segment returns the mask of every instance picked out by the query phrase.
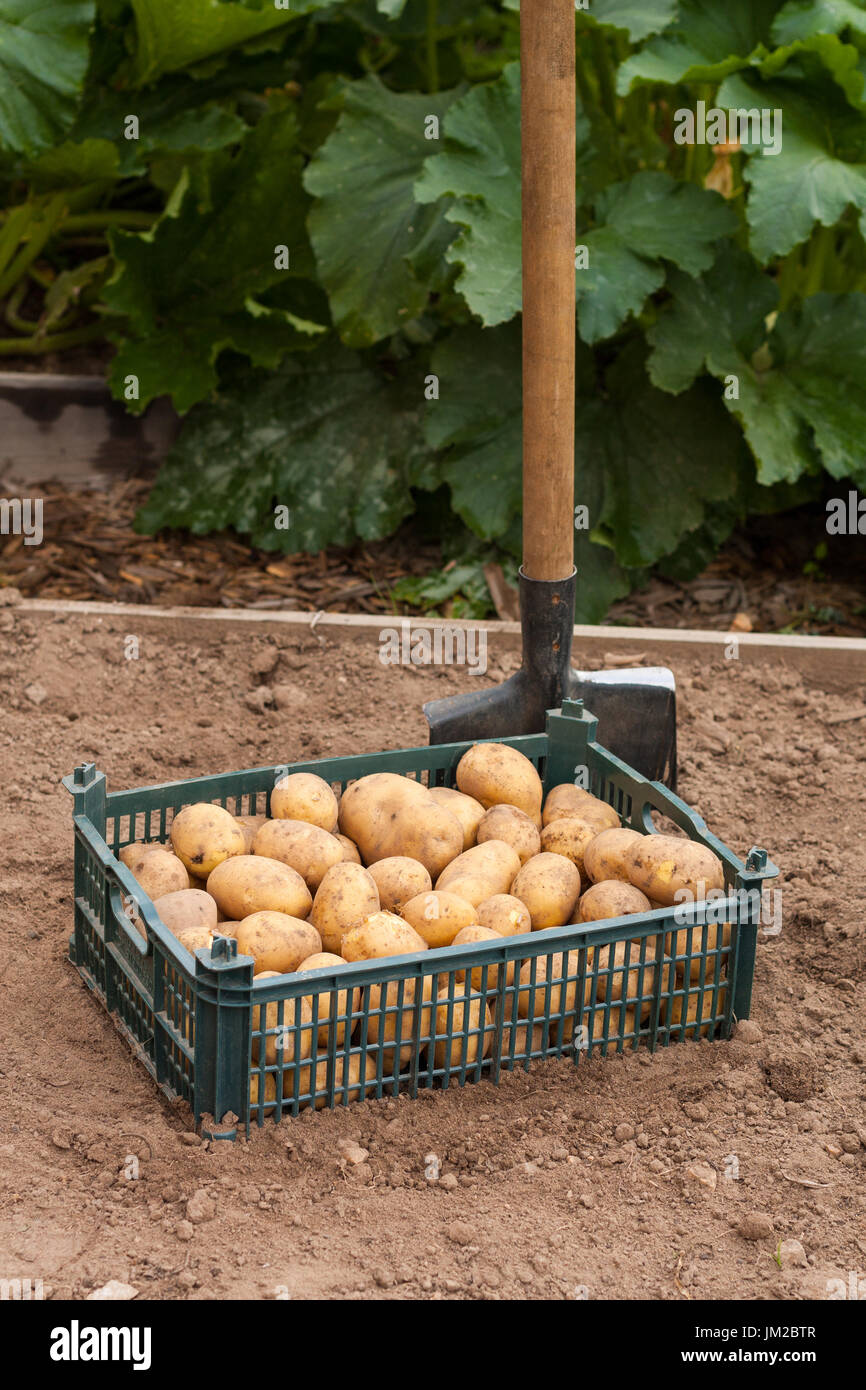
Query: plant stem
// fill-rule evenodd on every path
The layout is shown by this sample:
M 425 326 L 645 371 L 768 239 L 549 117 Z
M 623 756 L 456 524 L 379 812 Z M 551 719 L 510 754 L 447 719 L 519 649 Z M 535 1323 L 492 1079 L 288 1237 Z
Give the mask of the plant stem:
M 26 338 L 0 339 L 0 356 L 28 355 L 37 356 L 51 352 L 60 351 L 105 337 L 105 328 L 100 322 L 74 331 L 46 336 L 41 339 L 36 337 Z
M 0 298 L 4 298 L 39 255 L 48 241 L 55 232 L 62 218 L 65 207 L 65 200 L 62 195 L 58 195 L 49 202 L 42 215 L 33 219 L 30 224 L 30 234 L 26 243 L 6 266 L 5 271 L 0 271 Z
M 801 268 L 800 263 L 800 247 L 795 247 L 787 254 L 782 262 L 777 281 L 779 290 L 779 311 L 786 309 L 794 297 Z
M 426 39 L 428 90 L 431 94 L 439 91 L 439 81 L 437 36 L 438 0 L 427 0 Z
M 158 221 L 159 214 L 125 209 L 97 211 L 69 215 L 64 221 L 63 226 L 64 231 L 96 231 L 116 227 L 131 230 L 148 230 Z
M 835 228 L 824 226 L 819 224 L 808 251 L 806 265 L 806 276 L 803 288 L 803 297 L 806 298 L 820 291 L 822 287 L 827 258 L 835 251 Z

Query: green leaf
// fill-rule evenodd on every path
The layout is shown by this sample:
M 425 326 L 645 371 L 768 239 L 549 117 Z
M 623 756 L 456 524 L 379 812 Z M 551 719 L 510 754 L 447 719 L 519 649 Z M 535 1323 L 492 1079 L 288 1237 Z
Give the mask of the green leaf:
M 92 0 L 0 0 L 0 146 L 14 152 L 32 155 L 60 141 L 73 122 L 88 67 L 90 34 L 96 11 Z
M 758 479 L 763 485 L 795 481 L 813 468 L 816 454 L 834 478 L 852 477 L 861 487 L 866 481 L 862 442 L 866 428 L 866 296 L 859 294 L 815 294 L 800 307 L 779 314 L 771 333 L 766 326 L 778 294 L 772 280 L 760 273 L 746 254 L 738 251 L 724 259 L 699 281 L 673 271 L 670 278 L 673 302 L 647 335 L 654 349 L 649 363 L 652 380 L 669 391 L 683 390 L 703 368 L 739 393 L 724 403 L 741 424 L 757 464 Z
M 424 380 L 420 368 L 410 366 L 405 376 L 391 382 L 349 350 L 334 348 L 287 360 L 273 375 L 247 372 L 214 405 L 197 408 L 189 417 L 147 503 L 137 519 L 137 529 L 150 533 L 163 526 L 186 527 L 198 534 L 231 526 L 265 550 L 315 552 L 328 545 L 348 545 L 358 538 L 369 541 L 389 535 L 414 508 L 412 489 L 429 460 L 419 432 Z M 289 507 L 290 528 L 277 529 L 274 507 Z
M 320 0 L 292 0 L 292 10 L 278 10 L 271 4 L 259 11 L 237 3 L 223 3 L 219 0 L 131 0 L 136 22 L 135 79 L 143 87 L 165 73 L 179 71 L 210 57 L 292 22 L 300 15 L 323 7 Z
M 578 239 L 588 252 L 588 267 L 578 269 L 575 277 L 581 338 L 591 343 L 614 334 L 630 313 L 639 313 L 648 295 L 657 290 L 664 281 L 663 258 L 696 274 L 711 265 L 716 240 L 735 231 L 738 219 L 719 194 L 677 181 L 662 171 L 644 171 L 603 191 L 596 202 L 595 215 L 598 226 Z
M 782 149 L 777 155 L 762 155 L 754 144 L 743 147 L 752 152 L 743 175 L 750 186 L 746 209 L 752 251 L 760 262 L 784 254 L 808 238 L 816 222 L 832 227 L 852 203 L 861 213 L 861 227 L 866 225 L 866 123 L 845 104 L 837 88 L 826 81 L 819 86 L 796 86 L 784 82 L 761 84 L 738 75 L 724 82 L 716 99 L 722 108 L 769 108 L 783 111 Z
M 817 34 L 841 34 L 846 31 L 862 42 L 866 42 L 866 7 L 851 0 L 789 0 L 779 11 L 773 22 L 771 31 L 773 42 L 778 45 L 788 45 L 800 40 L 807 40 Z
M 604 501 L 598 524 L 606 531 L 620 564 L 630 568 L 653 565 L 676 548 L 683 536 L 704 524 L 708 504 L 730 498 L 737 486 L 740 433 L 720 403 L 716 388 L 704 380 L 675 398 L 655 388 L 646 377 L 643 345 L 635 339 L 617 358 L 605 377 L 603 393 L 579 399 L 577 416 L 578 498 L 582 500 L 581 478 L 596 476 L 604 480 Z
M 185 175 L 163 218 L 145 235 L 114 232 L 111 243 L 119 267 L 103 298 L 110 312 L 127 316 L 128 330 L 112 367 L 111 379 L 116 395 L 123 397 L 126 377 L 139 376 L 141 397 L 130 406 L 139 411 L 157 395 L 171 394 L 178 411 L 185 411 L 217 386 L 216 362 L 223 349 L 232 347 L 272 366 L 278 341 L 289 347 L 310 345 L 312 331 L 323 326 L 260 311 L 261 296 L 290 277 L 304 279 L 312 274 L 312 260 L 303 225 L 308 203 L 301 186 L 301 158 L 296 149 L 296 121 L 291 111 L 261 119 L 237 153 L 220 152 L 205 159 L 201 177 L 194 182 Z M 277 269 L 277 247 L 289 247 L 289 270 Z
M 400 16 L 405 8 L 406 0 L 377 0 L 377 8 L 379 12 L 385 15 L 389 18 L 396 18 Z
M 425 437 L 433 449 L 444 450 L 440 474 L 451 490 L 453 507 L 469 528 L 481 539 L 507 542 L 522 511 L 521 327 L 518 321 L 493 330 L 473 326 L 456 330 L 436 346 L 431 364 L 440 381 L 440 400 L 426 404 Z M 596 543 L 586 530 L 575 531 L 575 560 L 579 574 L 576 621 L 600 622 L 612 601 L 628 592 L 630 584 L 608 545 Z M 577 453 L 576 482 L 578 500 L 589 506 L 592 518 L 600 518 L 604 478 L 594 467 L 589 467 L 580 446 Z M 588 401 L 594 389 L 592 358 L 578 344 L 578 400 Z
M 778 7 L 778 0 L 728 0 L 720 5 L 717 0 L 680 0 L 678 20 L 620 66 L 617 79 L 617 90 L 624 96 L 636 82 L 679 84 L 683 82 L 715 82 L 745 65 L 755 50 L 765 52 L 772 20 Z
M 590 8 L 581 18 L 587 18 L 598 24 L 626 31 L 631 41 L 637 43 L 665 29 L 676 17 L 679 0 L 592 0 Z
M 455 94 L 392 93 L 376 78 L 370 76 L 343 88 L 344 109 L 335 129 L 309 165 L 304 178 L 305 188 L 316 200 L 309 218 L 309 229 L 321 280 L 328 293 L 334 321 L 344 341 L 354 347 L 368 346 L 400 328 L 424 310 L 429 292 L 427 283 L 417 278 L 407 258 L 418 256 L 441 220 L 440 209 L 418 207 L 412 189 L 431 144 L 424 134 L 428 116 L 442 118 Z
M 120 163 L 117 150 L 110 141 L 99 139 L 88 139 L 80 143 L 68 140 L 41 154 L 25 165 L 23 169 L 29 181 L 39 188 L 62 188 L 101 183 L 111 184 L 120 176 Z
M 496 82 L 477 85 L 452 105 L 444 122 L 444 151 L 426 159 L 424 169 L 415 186 L 415 196 L 421 203 L 433 203 L 446 196 L 456 199 L 443 215 L 462 229 L 446 253 L 447 260 L 461 268 L 455 284 L 473 312 L 488 326 L 505 322 L 519 311 L 521 302 L 520 229 L 520 65 L 511 63 Z

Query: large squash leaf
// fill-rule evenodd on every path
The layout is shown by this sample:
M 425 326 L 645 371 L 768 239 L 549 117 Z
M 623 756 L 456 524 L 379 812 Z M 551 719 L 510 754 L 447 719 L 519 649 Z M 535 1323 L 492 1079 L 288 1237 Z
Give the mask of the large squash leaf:
M 0 0 L 0 148 L 30 156 L 56 143 L 72 125 L 88 68 L 90 34 L 96 11 L 94 0 Z

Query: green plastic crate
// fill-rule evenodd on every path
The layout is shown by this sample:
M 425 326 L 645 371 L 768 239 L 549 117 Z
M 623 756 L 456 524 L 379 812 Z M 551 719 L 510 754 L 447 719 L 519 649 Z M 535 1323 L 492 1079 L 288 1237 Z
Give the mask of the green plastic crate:
M 235 814 L 267 814 L 274 782 L 288 771 L 312 770 L 341 791 L 348 782 L 375 771 L 399 772 L 429 785 L 452 786 L 466 742 L 251 769 L 108 794 L 105 775 L 86 763 L 63 781 L 74 797 L 75 899 L 70 958 L 167 1097 L 188 1101 L 197 1123 L 207 1116 L 217 1132 L 234 1138 L 236 1126 L 291 1116 L 310 1103 L 332 1106 L 358 1099 L 464 1084 L 550 1056 L 582 1057 L 701 1036 L 728 1037 L 734 1021 L 749 1014 L 762 884 L 779 872 L 762 849 L 752 849 L 744 865 L 677 796 L 627 767 L 595 741 L 596 720 L 578 701 L 548 713 L 546 733 L 503 740 L 532 759 L 546 787 L 577 780 L 615 808 L 625 826 L 654 834 L 653 811 L 661 813 L 719 856 L 725 868 L 725 900 L 466 945 L 254 982 L 252 958 L 238 955 L 234 939 L 216 937 L 211 948 L 190 954 L 159 920 L 155 907 L 116 855 L 132 840 L 167 840 L 173 815 L 192 802 L 217 802 Z M 436 1011 L 428 1005 L 432 993 L 445 995 Z M 144 925 L 147 940 L 130 924 L 133 915 Z M 259 1101 L 250 1106 L 251 1076 Z M 729 939 L 715 928 L 730 922 Z

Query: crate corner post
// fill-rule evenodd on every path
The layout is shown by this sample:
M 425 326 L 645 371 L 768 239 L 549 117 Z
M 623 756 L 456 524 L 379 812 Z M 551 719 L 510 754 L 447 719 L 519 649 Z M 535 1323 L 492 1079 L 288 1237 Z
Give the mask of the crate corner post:
M 545 779 L 546 789 L 565 782 L 575 783 L 585 768 L 585 777 L 589 775 L 588 746 L 596 737 L 597 721 L 593 715 L 585 709 L 582 700 L 563 699 L 561 708 L 546 711 L 546 730 L 548 745 Z
M 210 1114 L 218 1127 L 228 1112 L 238 1116 L 238 1126 L 248 1127 L 250 1061 L 252 1022 L 252 992 L 254 961 L 252 957 L 238 954 L 237 940 L 226 937 L 215 937 L 211 947 L 196 951 L 195 992 L 195 1050 L 194 1121 L 197 1127 L 203 1114 Z M 234 1131 L 227 1132 L 225 1137 L 234 1137 Z
M 73 796 L 73 826 L 75 834 L 73 869 L 73 902 L 77 904 L 79 897 L 85 897 L 84 889 L 90 853 L 78 827 L 86 820 L 104 838 L 107 819 L 107 779 L 105 774 L 97 769 L 94 763 L 88 762 L 77 765 L 72 774 L 61 778 L 61 785 Z M 75 906 L 73 931 L 69 938 L 69 961 L 78 967 L 85 959 L 83 935 L 86 929 L 79 909 Z

